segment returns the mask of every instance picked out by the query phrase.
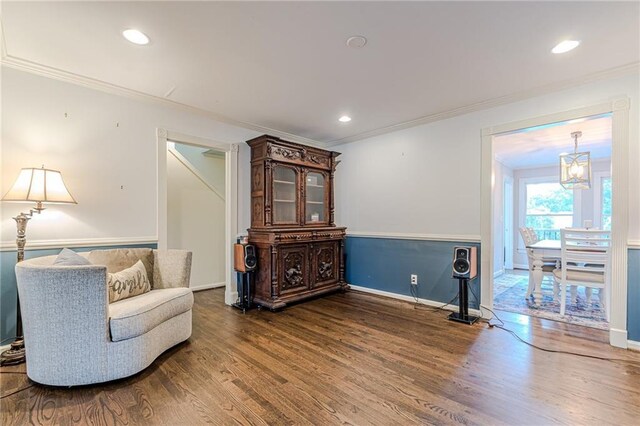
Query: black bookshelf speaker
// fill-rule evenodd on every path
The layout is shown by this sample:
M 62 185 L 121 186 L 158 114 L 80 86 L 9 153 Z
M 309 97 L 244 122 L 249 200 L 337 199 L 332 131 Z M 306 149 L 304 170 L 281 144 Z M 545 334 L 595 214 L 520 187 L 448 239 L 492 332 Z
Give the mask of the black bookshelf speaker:
M 477 276 L 477 247 L 468 247 L 458 246 L 454 248 L 454 253 L 452 267 L 452 274 L 453 278 L 471 280 Z
M 257 267 L 257 260 L 256 249 L 254 245 L 248 244 L 234 244 L 234 269 L 238 272 L 250 272 L 254 271 Z

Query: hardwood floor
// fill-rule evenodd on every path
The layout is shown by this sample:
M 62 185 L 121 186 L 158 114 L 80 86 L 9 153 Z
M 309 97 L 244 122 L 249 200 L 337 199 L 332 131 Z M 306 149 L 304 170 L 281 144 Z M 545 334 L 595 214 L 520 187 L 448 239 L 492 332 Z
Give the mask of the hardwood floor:
M 222 424 L 441 424 L 639 424 L 640 408 L 640 353 L 608 347 L 606 332 L 507 313 L 500 314 L 509 327 L 528 340 L 544 346 L 636 361 L 636 364 L 612 362 L 538 351 L 517 341 L 507 333 L 480 323 L 472 326 L 446 321 L 447 312 L 435 312 L 403 302 L 355 292 L 337 294 L 290 307 L 279 313 L 253 310 L 245 314 L 223 305 L 223 289 L 197 292 L 192 339 L 162 354 L 147 370 L 133 377 L 101 385 L 67 389 L 37 385 L 1 400 L 2 425 L 41 424 L 165 424 L 169 425 Z M 25 375 L 1 374 L 2 396 L 29 384 Z M 24 366 L 2 368 L 2 372 L 24 370 Z

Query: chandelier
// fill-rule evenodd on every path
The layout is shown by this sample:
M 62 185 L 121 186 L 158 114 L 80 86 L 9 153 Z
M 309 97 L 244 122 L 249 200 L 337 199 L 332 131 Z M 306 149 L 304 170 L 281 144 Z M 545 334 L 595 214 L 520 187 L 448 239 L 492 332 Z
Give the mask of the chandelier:
M 571 132 L 571 137 L 574 138 L 574 153 L 560 154 L 560 184 L 566 189 L 589 189 L 591 184 L 591 164 L 589 152 L 578 152 L 578 138 L 582 136 L 582 131 Z

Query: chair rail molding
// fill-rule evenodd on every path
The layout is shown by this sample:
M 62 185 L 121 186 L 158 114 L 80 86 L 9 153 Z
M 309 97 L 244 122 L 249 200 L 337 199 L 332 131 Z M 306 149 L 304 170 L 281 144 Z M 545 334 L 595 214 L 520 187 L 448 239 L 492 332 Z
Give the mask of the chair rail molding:
M 236 302 L 237 294 L 232 266 L 233 256 L 233 245 L 237 230 L 238 216 L 237 208 L 238 194 L 238 157 L 239 145 L 235 143 L 230 143 L 218 141 L 171 131 L 159 127 L 156 132 L 157 138 L 157 166 L 158 194 L 157 223 L 158 249 L 166 249 L 168 244 L 167 201 L 167 164 L 168 142 L 174 142 L 207 148 L 224 153 L 225 157 L 225 192 L 224 196 L 225 204 L 225 304 L 230 305 Z
M 347 237 L 372 238 L 397 239 L 412 240 L 434 241 L 453 242 L 464 242 L 479 243 L 481 240 L 480 235 L 466 235 L 444 234 L 431 234 L 409 233 L 379 232 L 367 231 L 347 231 Z
M 66 247 L 68 248 L 91 247 L 124 246 L 128 245 L 149 244 L 157 244 L 158 240 L 158 236 L 149 236 L 145 237 L 124 237 L 102 238 L 72 239 L 42 240 L 28 240 L 25 251 L 36 250 L 53 249 Z M 16 243 L 13 241 L 4 241 L 0 242 L 0 251 L 13 251 L 17 250 Z
M 481 132 L 481 242 L 483 249 L 481 253 L 481 307 L 493 308 L 493 262 L 493 185 L 492 181 L 493 169 L 493 137 L 502 133 L 510 132 L 525 128 L 606 113 L 612 113 L 612 156 L 611 160 L 612 182 L 611 278 L 610 323 L 610 345 L 623 348 L 628 348 L 627 331 L 627 284 L 628 238 L 629 218 L 628 212 L 629 202 L 627 194 L 629 194 L 629 115 L 630 101 L 627 96 L 613 98 L 606 102 L 532 118 L 484 128 Z

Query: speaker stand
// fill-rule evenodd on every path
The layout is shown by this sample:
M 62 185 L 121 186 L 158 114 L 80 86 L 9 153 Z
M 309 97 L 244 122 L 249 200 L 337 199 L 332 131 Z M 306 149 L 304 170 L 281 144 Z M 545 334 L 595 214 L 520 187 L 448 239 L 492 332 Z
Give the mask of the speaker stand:
M 463 323 L 471 325 L 480 319 L 476 316 L 469 315 L 468 310 L 469 310 L 468 291 L 469 279 L 459 278 L 459 311 L 451 313 L 448 318 L 449 320 Z
M 252 303 L 251 294 L 251 282 L 253 274 L 252 272 L 243 272 L 245 273 L 238 272 L 237 274 L 238 300 L 232 306 L 239 309 L 244 313 L 248 310 L 254 307 Z

